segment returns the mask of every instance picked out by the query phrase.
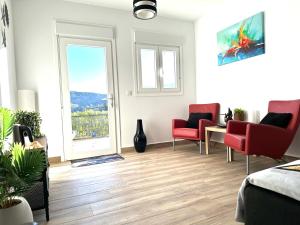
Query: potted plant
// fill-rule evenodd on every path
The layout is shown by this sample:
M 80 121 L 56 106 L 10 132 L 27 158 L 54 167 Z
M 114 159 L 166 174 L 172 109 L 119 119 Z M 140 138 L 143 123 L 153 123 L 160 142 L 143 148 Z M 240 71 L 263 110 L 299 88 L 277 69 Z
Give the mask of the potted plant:
M 241 108 L 235 108 L 234 111 L 234 120 L 244 121 L 245 119 L 245 110 L 244 110 Z
M 40 178 L 45 167 L 45 156 L 43 152 L 34 149 L 32 150 L 25 150 L 21 144 L 16 144 L 10 145 L 6 142 L 12 132 L 12 128 L 14 123 L 14 117 L 12 112 L 8 109 L 0 108 L 0 224 L 11 225 L 16 225 L 33 222 L 33 218 L 30 206 L 26 200 L 21 197 L 31 186 L 35 182 Z M 9 150 L 5 150 L 7 146 Z
M 45 136 L 41 134 L 40 128 L 42 120 L 40 116 L 39 112 L 31 112 L 19 110 L 15 113 L 15 123 L 22 125 L 24 125 L 30 128 L 32 132 L 33 137 L 35 138 L 39 138 Z

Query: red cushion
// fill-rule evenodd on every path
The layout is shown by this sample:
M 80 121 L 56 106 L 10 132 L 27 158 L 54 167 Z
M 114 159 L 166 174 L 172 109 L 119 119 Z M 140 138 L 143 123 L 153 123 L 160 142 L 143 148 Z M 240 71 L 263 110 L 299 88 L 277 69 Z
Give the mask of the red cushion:
M 186 128 L 177 128 L 173 130 L 173 137 L 180 138 L 190 139 L 194 139 L 198 140 L 199 138 L 199 131 L 198 129 Z
M 244 135 L 234 134 L 226 133 L 224 139 L 224 143 L 228 146 L 229 146 L 234 149 L 240 151 L 245 151 L 245 146 L 246 136 Z

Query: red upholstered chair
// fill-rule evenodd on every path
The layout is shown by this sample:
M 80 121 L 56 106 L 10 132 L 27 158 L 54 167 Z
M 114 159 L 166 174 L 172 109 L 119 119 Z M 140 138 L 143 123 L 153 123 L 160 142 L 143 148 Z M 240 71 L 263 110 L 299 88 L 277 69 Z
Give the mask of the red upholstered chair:
M 281 159 L 287 150 L 293 139 L 297 131 L 300 121 L 300 100 L 291 100 L 289 101 L 269 101 L 268 112 L 283 113 L 291 113 L 292 117 L 287 127 L 288 128 L 283 128 L 275 126 L 263 124 L 255 124 L 247 122 L 235 121 L 229 121 L 227 127 L 227 131 L 224 137 L 224 142 L 228 147 L 229 155 L 233 154 L 232 150 L 239 152 L 246 155 L 247 173 L 249 175 L 249 155 L 261 155 L 269 157 L 275 159 Z
M 191 128 L 187 128 L 187 122 L 186 120 L 178 119 L 173 119 L 172 124 L 173 146 L 173 150 L 175 150 L 175 139 L 185 139 L 198 142 L 199 140 L 200 150 L 200 154 L 202 153 L 201 148 L 202 141 L 206 140 L 205 139 L 205 127 L 208 126 L 213 126 L 217 124 L 220 107 L 219 103 L 212 103 L 210 104 L 193 104 L 189 105 L 189 114 L 194 113 L 211 113 L 212 115 L 212 120 L 203 119 L 199 120 L 199 128 L 195 129 Z

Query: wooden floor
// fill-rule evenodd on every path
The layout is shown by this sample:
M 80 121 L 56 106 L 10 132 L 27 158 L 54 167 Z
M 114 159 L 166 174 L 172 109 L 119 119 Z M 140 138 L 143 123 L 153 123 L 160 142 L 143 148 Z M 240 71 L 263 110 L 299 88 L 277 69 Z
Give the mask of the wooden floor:
M 97 165 L 78 168 L 72 168 L 68 165 L 50 168 L 50 222 L 46 223 L 43 210 L 35 212 L 35 220 L 42 224 L 87 225 L 122 224 L 151 225 L 186 224 L 225 225 L 240 224 L 233 221 L 234 217 L 237 193 L 241 183 L 245 176 L 245 161 L 243 157 L 236 154 L 234 163 L 226 163 L 226 154 L 224 149 L 213 149 L 210 155 L 199 155 L 198 147 L 192 144 L 178 146 L 174 152 L 171 147 L 156 149 L 150 149 L 146 153 L 140 154 L 133 152 L 123 154 L 125 160 Z M 251 158 L 252 171 L 260 170 L 275 165 L 273 160 L 262 157 Z

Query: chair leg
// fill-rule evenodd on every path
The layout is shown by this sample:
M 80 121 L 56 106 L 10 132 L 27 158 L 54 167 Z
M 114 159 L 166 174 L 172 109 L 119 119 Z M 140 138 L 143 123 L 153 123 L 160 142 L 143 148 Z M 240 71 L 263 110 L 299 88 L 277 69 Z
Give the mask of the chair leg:
M 233 152 L 232 148 L 228 146 L 227 149 L 227 162 L 232 162 L 233 160 Z
M 230 150 L 228 146 L 226 147 L 227 159 L 227 163 L 229 163 L 229 152 Z
M 46 220 L 49 221 L 49 207 L 47 204 L 45 208 L 46 216 Z
M 175 137 L 173 140 L 173 151 L 175 151 Z
M 250 159 L 249 155 L 246 155 L 246 171 L 247 175 L 249 175 L 250 169 Z
M 200 139 L 199 144 L 200 156 L 202 153 L 202 141 Z
M 230 160 L 231 162 L 234 161 L 234 150 L 233 152 L 232 148 L 230 148 Z
M 47 174 L 47 170 L 45 170 L 43 174 L 43 189 L 44 201 L 44 205 L 46 216 L 46 220 L 49 221 L 49 192 L 48 187 L 49 179 Z

